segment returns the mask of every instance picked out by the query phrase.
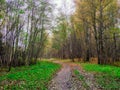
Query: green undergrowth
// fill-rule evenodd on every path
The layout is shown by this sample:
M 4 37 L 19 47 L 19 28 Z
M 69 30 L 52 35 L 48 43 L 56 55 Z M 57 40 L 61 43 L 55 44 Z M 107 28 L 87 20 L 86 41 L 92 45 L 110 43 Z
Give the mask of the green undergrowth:
M 120 67 L 113 66 L 105 65 L 89 64 L 90 63 L 83 63 L 81 64 L 86 71 L 90 71 L 95 72 L 108 74 L 116 77 L 120 78 Z
M 74 70 L 74 74 L 81 80 L 85 79 L 83 78 L 85 77 L 81 74 L 80 73 L 78 70 Z
M 12 68 L 12 70 L 8 73 L 3 76 L 0 77 L 0 90 L 2 89 L 7 90 L 47 90 L 47 86 L 49 81 L 51 80 L 53 75 L 54 75 L 56 71 L 60 69 L 60 65 L 58 64 L 57 64 L 50 62 L 44 61 L 40 61 L 42 62 L 38 62 L 36 65 L 26 66 L 14 68 Z
M 82 63 L 81 66 L 82 66 L 84 70 L 91 72 L 94 72 L 95 74 L 96 81 L 99 85 L 100 87 L 106 89 L 104 90 L 116 89 L 120 89 L 120 67 L 113 66 L 107 65 L 101 65 L 86 63 Z
M 85 89 L 89 88 L 85 81 L 85 77 L 77 70 L 74 70 L 74 72 L 75 76 L 83 83 L 81 83 L 83 87 L 87 88 Z

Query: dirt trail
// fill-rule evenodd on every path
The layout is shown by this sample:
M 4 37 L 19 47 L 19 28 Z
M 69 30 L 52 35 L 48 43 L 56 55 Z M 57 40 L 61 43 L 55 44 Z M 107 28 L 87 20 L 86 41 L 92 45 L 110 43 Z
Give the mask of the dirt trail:
M 94 75 L 90 73 L 87 73 L 81 69 L 79 65 L 71 62 L 66 62 L 54 61 L 54 63 L 58 63 L 62 65 L 62 68 L 61 69 L 52 80 L 48 88 L 48 90 L 100 90 L 95 82 L 94 77 Z M 84 76 L 84 80 L 80 80 L 75 76 L 73 71 L 75 70 L 77 70 L 81 73 L 80 74 Z

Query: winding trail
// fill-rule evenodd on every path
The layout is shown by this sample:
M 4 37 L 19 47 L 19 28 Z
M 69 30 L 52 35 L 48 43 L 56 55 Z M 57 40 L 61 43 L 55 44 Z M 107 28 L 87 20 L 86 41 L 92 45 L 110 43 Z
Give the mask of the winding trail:
M 70 62 L 52 61 L 55 63 L 61 64 L 62 66 L 61 70 L 60 70 L 52 80 L 48 88 L 48 90 L 102 90 L 100 89 L 99 89 L 95 81 L 94 76 L 92 73 L 88 73 L 83 70 L 80 66 L 80 65 Z M 79 80 L 74 73 L 74 70 L 78 70 L 81 75 L 84 76 L 84 80 Z

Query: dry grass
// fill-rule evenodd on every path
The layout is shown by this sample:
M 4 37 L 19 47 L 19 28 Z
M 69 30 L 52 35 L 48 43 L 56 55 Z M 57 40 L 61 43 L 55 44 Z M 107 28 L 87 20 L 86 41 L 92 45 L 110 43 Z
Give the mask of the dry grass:
M 120 67 L 120 61 L 116 62 L 114 62 L 114 65 Z
M 97 64 L 98 62 L 98 58 L 92 58 L 94 57 L 90 58 L 90 63 Z

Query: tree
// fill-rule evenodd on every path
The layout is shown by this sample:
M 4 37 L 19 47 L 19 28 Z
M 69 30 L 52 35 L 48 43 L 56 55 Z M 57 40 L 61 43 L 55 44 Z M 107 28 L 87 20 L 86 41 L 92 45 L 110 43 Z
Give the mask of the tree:
M 83 38 L 87 38 L 85 40 L 87 46 L 86 47 L 87 49 L 86 50 L 87 54 L 86 52 L 86 57 L 89 57 L 89 54 L 91 54 L 90 50 L 90 46 L 91 46 L 89 41 L 92 41 L 89 39 L 94 37 L 90 37 L 94 34 L 96 45 L 97 52 L 98 58 L 98 64 L 105 64 L 107 60 L 106 59 L 107 56 L 105 52 L 105 47 L 104 43 L 106 42 L 105 35 L 105 31 L 110 29 L 110 27 L 115 27 L 115 22 L 116 24 L 115 20 L 117 15 L 116 11 L 117 11 L 116 3 L 117 1 L 112 0 L 106 1 L 108 0 L 102 1 L 104 0 L 96 0 L 92 1 L 94 0 L 80 1 L 76 0 L 76 4 L 77 8 L 76 7 L 75 17 L 77 21 L 77 22 L 81 24 L 82 27 L 83 25 L 83 29 L 85 33 L 85 37 Z M 112 9 L 109 8 L 113 7 L 112 8 Z M 79 31 L 79 28 L 78 29 Z M 87 61 L 87 58 L 86 59 Z
M 49 15 L 50 17 L 50 13 L 52 10 L 52 6 L 49 1 L 45 0 L 38 0 L 40 1 L 34 0 L 35 1 L 27 0 L 12 0 L 4 1 L 6 0 L 1 0 L 0 2 L 0 6 L 2 10 L 0 12 L 0 20 L 2 23 L 0 22 L 0 29 L 2 36 L 1 34 L 0 41 L 1 43 L 0 48 L 2 48 L 3 46 L 5 54 L 3 55 L 2 62 L 2 66 L 3 64 L 9 68 L 9 72 L 12 66 L 28 65 L 36 63 L 38 57 L 41 57 L 42 53 L 44 50 L 45 43 L 48 36 L 48 32 L 46 31 L 48 28 L 50 20 Z

